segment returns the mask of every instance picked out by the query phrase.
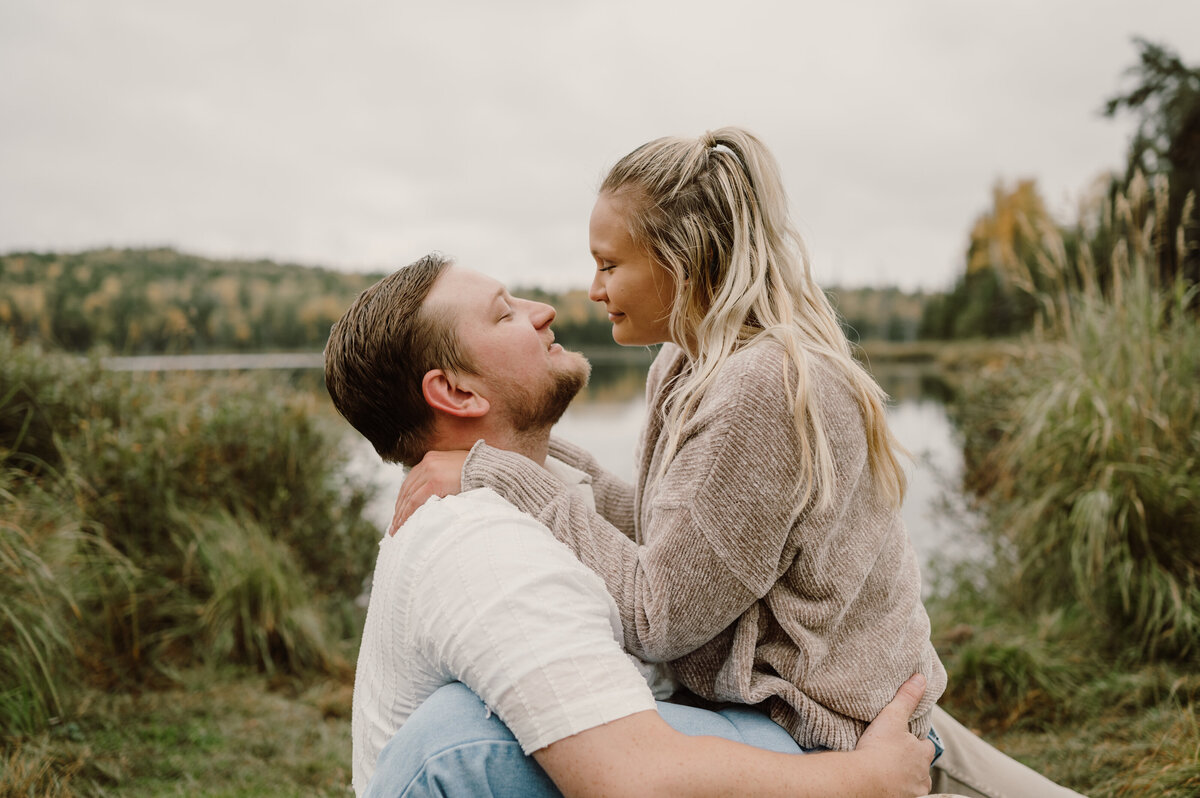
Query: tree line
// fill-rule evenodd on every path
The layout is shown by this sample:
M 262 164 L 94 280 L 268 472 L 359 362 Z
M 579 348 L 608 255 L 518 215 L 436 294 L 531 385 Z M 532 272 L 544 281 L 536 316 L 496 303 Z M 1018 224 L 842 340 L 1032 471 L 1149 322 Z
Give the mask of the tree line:
M 171 353 L 309 351 L 323 348 L 330 328 L 361 292 L 382 277 L 382 273 L 354 273 L 261 260 L 219 260 L 163 249 L 107 249 L 68 253 L 19 252 L 0 256 L 0 325 L 18 341 L 36 341 L 65 351 L 86 352 L 100 347 L 122 355 Z M 910 340 L 915 337 L 928 296 L 889 288 L 830 289 L 852 339 Z M 554 293 L 535 288 L 514 287 L 513 293 L 553 304 L 559 312 L 554 326 L 559 340 L 568 346 L 592 349 L 615 346 L 603 307 L 589 300 L 585 289 Z
M 330 327 L 359 292 L 380 277 L 258 261 L 214 260 L 166 249 L 109 249 L 70 253 L 13 253 L 0 257 L 0 325 L 7 327 L 18 341 L 34 340 L 76 353 L 103 346 L 119 354 L 176 353 L 218 351 L 302 350 L 323 342 Z

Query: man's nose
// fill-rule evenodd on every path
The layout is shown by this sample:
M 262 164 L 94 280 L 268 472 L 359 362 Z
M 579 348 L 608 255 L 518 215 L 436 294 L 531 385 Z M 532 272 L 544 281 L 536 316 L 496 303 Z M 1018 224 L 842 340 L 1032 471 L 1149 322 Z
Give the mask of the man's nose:
M 554 307 L 545 303 L 535 302 L 531 308 L 530 317 L 536 328 L 540 328 L 550 324 L 556 318 L 556 311 Z

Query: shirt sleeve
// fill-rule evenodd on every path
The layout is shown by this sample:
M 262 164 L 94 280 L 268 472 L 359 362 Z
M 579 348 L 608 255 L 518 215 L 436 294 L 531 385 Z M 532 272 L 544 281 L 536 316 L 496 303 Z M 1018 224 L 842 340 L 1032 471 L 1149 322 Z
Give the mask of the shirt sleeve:
M 790 563 L 789 534 L 799 512 L 795 500 L 799 476 L 795 453 L 800 448 L 782 382 L 783 357 L 769 355 L 765 363 L 751 358 L 722 376 L 721 390 L 707 397 L 685 429 L 682 446 L 657 484 L 642 536 L 647 545 L 637 545 L 532 461 L 515 454 L 477 443 L 463 467 L 463 488 L 489 485 L 516 506 L 538 518 L 589 567 L 601 575 L 620 608 L 627 650 L 644 659 L 663 662 L 682 657 L 715 637 L 771 589 Z
M 527 754 L 568 736 L 655 706 L 649 686 L 619 645 L 619 615 L 602 582 L 534 520 L 510 507 L 505 512 L 464 519 L 429 563 L 413 592 L 417 645 L 445 667 L 447 677 L 463 681 L 509 726 Z

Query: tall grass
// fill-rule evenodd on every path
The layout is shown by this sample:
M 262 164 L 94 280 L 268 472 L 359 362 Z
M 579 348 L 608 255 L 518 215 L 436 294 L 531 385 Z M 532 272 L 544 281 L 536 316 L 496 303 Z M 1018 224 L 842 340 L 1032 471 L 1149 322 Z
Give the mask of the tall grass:
M 0 521 L 0 671 L 0 724 L 3 728 L 30 731 L 43 719 L 59 713 L 62 707 L 61 685 L 70 670 L 63 665 L 71 659 L 71 637 L 66 622 L 75 605 L 67 586 L 58 580 L 50 566 L 40 554 L 36 542 L 13 514 L 12 474 L 0 476 L 7 485 L 0 486 L 0 506 L 4 511 L 4 520 Z
M 0 335 L 0 733 L 9 740 L 71 714 L 75 685 L 147 685 L 195 662 L 234 662 L 269 671 L 316 674 L 340 667 L 340 641 L 356 637 L 354 605 L 373 560 L 378 531 L 362 515 L 369 491 L 341 476 L 340 432 L 320 410 L 315 396 L 272 386 L 252 377 L 156 378 L 103 372 L 95 363 L 18 344 Z
M 1063 231 L 1048 223 L 1026 236 L 1039 242 L 1036 261 L 1012 261 L 1003 276 L 1036 299 L 1041 312 L 1033 333 L 975 360 L 976 369 L 959 375 L 957 400 L 952 405 L 965 439 L 967 485 L 979 498 L 985 538 L 995 545 L 992 561 L 960 564 L 943 576 L 929 605 L 935 643 L 952 678 L 941 702 L 965 723 L 985 730 L 990 740 L 1047 776 L 1097 798 L 1134 795 L 1193 796 L 1200 785 L 1196 702 L 1200 695 L 1200 305 L 1195 285 L 1160 281 L 1154 254 L 1170 231 L 1165 230 L 1166 185 L 1137 179 L 1128 190 L 1085 209 L 1076 228 Z
M 175 541 L 184 562 L 179 581 L 189 589 L 176 614 L 180 620 L 165 633 L 168 639 L 202 642 L 201 656 L 207 660 L 236 660 L 254 662 L 271 671 L 280 663 L 291 671 L 328 668 L 332 659 L 330 635 L 307 593 L 309 586 L 294 549 L 283 540 L 271 536 L 257 521 L 221 513 L 204 516 L 178 516 L 176 526 L 180 531 Z
M 1162 240 L 1166 187 L 1135 180 L 1128 195 L 1119 195 L 1079 226 L 1081 231 L 1102 229 L 1117 243 L 1101 257 L 1082 244 L 1069 245 L 1055 228 L 1043 229 L 1038 272 L 1009 276 L 1035 294 L 1043 309 L 1042 323 L 1025 343 L 1021 356 L 968 382 L 962 404 L 972 481 L 987 509 L 1001 565 L 993 575 L 1007 600 L 1031 612 L 1077 606 L 1081 623 L 1094 625 L 1101 645 L 1139 661 L 1161 658 L 1200 662 L 1200 326 L 1196 317 L 1197 287 L 1179 281 L 1160 285 L 1154 252 Z

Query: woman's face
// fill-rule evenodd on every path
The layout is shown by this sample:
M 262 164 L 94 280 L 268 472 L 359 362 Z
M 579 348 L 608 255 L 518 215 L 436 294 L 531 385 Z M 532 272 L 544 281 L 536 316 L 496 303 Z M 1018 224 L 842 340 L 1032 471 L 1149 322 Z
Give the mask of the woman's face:
M 669 320 L 675 292 L 675 280 L 670 272 L 653 261 L 651 254 L 633 240 L 626 222 L 627 201 L 609 194 L 601 194 L 594 207 L 589 226 L 590 247 L 596 266 L 596 273 L 589 290 L 589 299 L 604 304 L 613 326 L 612 333 L 616 343 L 628 346 L 651 345 L 670 341 Z

